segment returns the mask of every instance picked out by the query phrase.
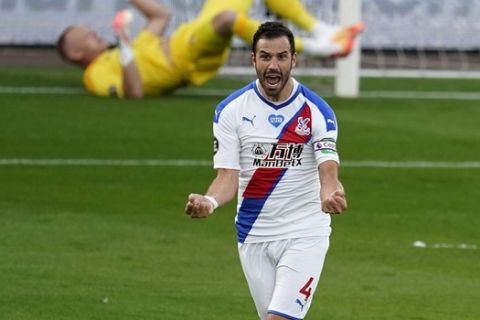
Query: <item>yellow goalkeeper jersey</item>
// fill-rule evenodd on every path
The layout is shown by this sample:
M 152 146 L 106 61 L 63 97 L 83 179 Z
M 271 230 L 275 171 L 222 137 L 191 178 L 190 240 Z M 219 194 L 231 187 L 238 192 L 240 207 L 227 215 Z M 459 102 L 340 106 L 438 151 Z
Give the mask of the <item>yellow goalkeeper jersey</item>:
M 143 30 L 132 43 L 132 47 L 135 55 L 135 62 L 141 76 L 145 95 L 159 95 L 166 94 L 179 87 L 184 81 L 181 72 L 171 63 L 168 60 L 161 47 L 161 41 L 167 40 L 152 33 L 147 30 Z M 101 96 L 124 96 L 122 74 L 122 67 L 120 63 L 120 52 L 118 48 L 114 48 L 108 50 L 95 59 L 86 69 L 84 73 L 83 79 L 85 87 L 90 93 Z

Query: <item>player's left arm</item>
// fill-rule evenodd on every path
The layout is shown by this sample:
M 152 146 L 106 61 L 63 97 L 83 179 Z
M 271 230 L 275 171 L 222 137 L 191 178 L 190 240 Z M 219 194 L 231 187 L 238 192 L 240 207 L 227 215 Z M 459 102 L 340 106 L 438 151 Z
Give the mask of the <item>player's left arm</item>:
M 345 191 L 341 182 L 338 177 L 338 163 L 332 160 L 328 160 L 321 163 L 318 168 L 320 179 L 321 190 L 320 192 L 322 207 L 322 211 L 326 213 L 337 214 L 344 212 L 347 208 L 347 201 Z
M 125 97 L 130 98 L 142 98 L 144 94 L 143 82 L 138 68 L 136 64 L 133 50 L 130 45 L 127 27 L 132 17 L 122 16 L 126 12 L 120 12 L 116 17 L 114 21 L 114 30 L 119 38 L 120 42 L 120 50 L 121 56 L 123 92 Z M 154 34 L 159 36 L 163 34 L 171 17 L 170 9 L 154 0 L 131 0 L 131 3 L 147 18 L 147 22 L 145 29 Z
M 155 0 L 130 0 L 131 3 L 146 17 L 147 21 L 145 28 L 147 30 L 154 34 L 159 35 L 163 34 L 172 16 L 170 8 L 162 4 Z

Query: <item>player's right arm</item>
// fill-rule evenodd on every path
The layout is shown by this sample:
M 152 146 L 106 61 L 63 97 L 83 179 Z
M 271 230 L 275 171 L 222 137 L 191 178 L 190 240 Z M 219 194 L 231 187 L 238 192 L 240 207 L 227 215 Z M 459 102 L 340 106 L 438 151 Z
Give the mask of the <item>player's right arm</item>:
M 218 207 L 223 205 L 231 201 L 237 193 L 239 176 L 239 170 L 219 168 L 216 176 L 209 187 L 207 192 L 205 195 L 195 194 L 190 194 L 184 211 L 192 218 L 206 218 Z
M 239 162 L 240 152 L 240 142 L 237 133 L 235 121 L 238 117 L 234 111 L 238 109 L 223 100 L 216 108 L 213 127 L 214 139 L 213 149 L 214 153 L 214 167 L 217 171 L 217 175 L 210 185 L 205 195 L 195 194 L 190 194 L 184 211 L 193 218 L 204 218 L 209 216 L 217 207 L 227 203 L 232 200 L 238 191 L 240 166 Z

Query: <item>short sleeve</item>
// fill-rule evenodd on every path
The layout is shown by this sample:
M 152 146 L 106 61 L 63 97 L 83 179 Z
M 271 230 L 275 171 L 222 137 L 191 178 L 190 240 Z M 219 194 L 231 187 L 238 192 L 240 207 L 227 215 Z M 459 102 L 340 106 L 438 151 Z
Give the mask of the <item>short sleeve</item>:
M 219 106 L 216 111 L 215 118 L 213 125 L 214 143 L 214 168 L 222 168 L 240 170 L 240 143 L 235 124 L 235 119 L 232 108 L 225 107 L 225 108 Z
M 340 162 L 337 150 L 338 124 L 334 112 L 327 103 L 322 100 L 318 103 L 314 113 L 312 136 L 313 149 L 317 165 L 328 160 L 332 160 L 338 163 Z

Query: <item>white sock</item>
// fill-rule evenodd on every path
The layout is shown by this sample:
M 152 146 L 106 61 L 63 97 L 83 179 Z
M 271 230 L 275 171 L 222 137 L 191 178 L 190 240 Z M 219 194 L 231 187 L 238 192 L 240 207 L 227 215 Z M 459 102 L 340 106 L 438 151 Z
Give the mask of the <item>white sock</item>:
M 329 37 L 331 34 L 335 33 L 338 28 L 338 26 L 326 23 L 321 21 L 317 21 L 313 27 L 312 29 L 312 33 L 317 37 L 321 37 L 325 36 Z
M 327 41 L 320 41 L 315 38 L 303 38 L 303 52 L 309 56 L 318 57 L 328 57 L 335 54 L 339 53 L 341 49 L 340 45 L 333 42 Z

